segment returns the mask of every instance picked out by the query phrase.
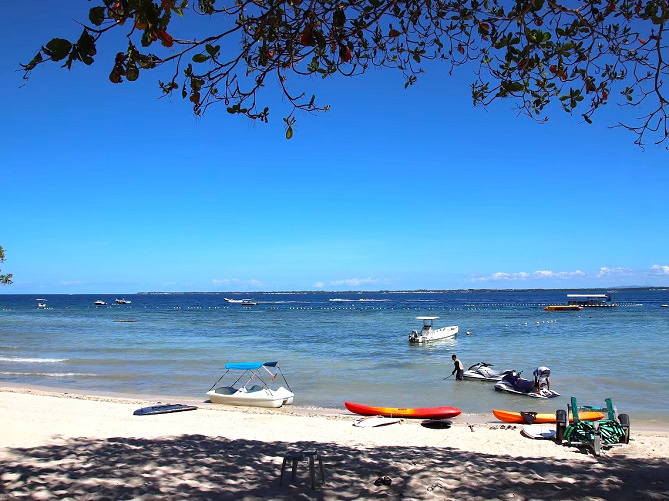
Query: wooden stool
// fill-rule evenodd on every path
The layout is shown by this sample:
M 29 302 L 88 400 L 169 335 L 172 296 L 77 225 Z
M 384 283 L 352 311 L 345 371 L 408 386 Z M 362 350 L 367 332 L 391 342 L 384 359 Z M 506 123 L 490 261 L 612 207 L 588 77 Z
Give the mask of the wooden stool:
M 296 478 L 297 465 L 300 460 L 305 459 L 309 459 L 309 472 L 311 480 L 311 488 L 316 489 L 315 474 L 315 460 L 318 460 L 321 477 L 321 485 L 325 484 L 324 468 L 322 460 L 322 457 L 319 452 L 314 450 L 314 451 L 289 452 L 284 456 L 280 476 L 280 487 L 282 484 L 284 475 L 288 462 L 292 462 L 291 469 L 291 482 L 295 482 Z

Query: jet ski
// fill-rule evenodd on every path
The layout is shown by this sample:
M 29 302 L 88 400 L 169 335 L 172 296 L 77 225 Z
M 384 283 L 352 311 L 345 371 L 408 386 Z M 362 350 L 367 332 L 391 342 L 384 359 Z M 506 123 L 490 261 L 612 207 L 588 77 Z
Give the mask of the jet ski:
M 463 372 L 463 379 L 486 381 L 500 381 L 504 375 L 513 371 L 509 370 L 505 371 L 498 371 L 491 368 L 493 364 L 482 362 L 473 365 Z
M 551 398 L 559 396 L 561 395 L 553 390 L 549 390 L 545 387 L 538 391 L 535 386 L 534 381 L 528 380 L 520 377 L 521 372 L 511 371 L 504 375 L 500 381 L 494 385 L 494 390 L 536 398 Z

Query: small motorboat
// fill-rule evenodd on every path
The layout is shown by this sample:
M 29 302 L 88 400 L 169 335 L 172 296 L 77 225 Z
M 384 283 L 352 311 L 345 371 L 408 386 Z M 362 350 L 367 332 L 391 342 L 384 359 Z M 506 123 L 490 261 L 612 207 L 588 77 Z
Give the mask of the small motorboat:
M 104 301 L 100 300 L 96 300 L 94 303 L 94 305 L 99 306 L 106 305 L 108 304 Z
M 46 303 L 46 299 L 36 299 L 37 303 L 37 308 L 40 309 L 46 309 L 47 305 Z
M 421 316 L 415 318 L 418 320 L 423 320 L 423 325 L 420 333 L 414 329 L 409 335 L 409 343 L 421 343 L 444 339 L 454 339 L 458 333 L 458 326 L 452 326 L 433 329 L 433 321 L 440 317 L 436 317 Z
M 491 368 L 493 364 L 482 362 L 473 365 L 463 372 L 463 379 L 486 381 L 499 381 L 507 374 L 513 372 L 512 370 L 502 371 L 498 371 Z
M 124 298 L 118 299 L 120 298 L 116 298 L 115 301 L 116 304 L 129 304 L 132 302 L 129 300 L 125 300 Z
M 271 362 L 229 363 L 224 366 L 226 370 L 206 394 L 212 403 L 243 406 L 251 406 L 271 408 L 276 408 L 293 403 L 294 395 L 281 371 L 277 361 Z M 269 384 L 276 379 L 280 373 L 286 386 L 271 388 Z M 228 385 L 217 386 L 227 375 L 234 381 Z
M 514 370 L 504 375 L 500 381 L 494 385 L 494 390 L 515 394 L 536 398 L 551 398 L 559 396 L 561 395 L 553 390 L 549 390 L 545 387 L 538 391 L 535 386 L 534 381 L 525 379 L 520 377 L 521 372 L 517 372 Z
M 250 299 L 238 299 L 224 298 L 224 301 L 228 303 L 236 304 L 240 304 L 244 306 L 249 306 L 256 305 L 259 303 Z
M 583 309 L 585 307 L 578 305 L 549 305 L 544 308 L 544 311 L 578 311 Z

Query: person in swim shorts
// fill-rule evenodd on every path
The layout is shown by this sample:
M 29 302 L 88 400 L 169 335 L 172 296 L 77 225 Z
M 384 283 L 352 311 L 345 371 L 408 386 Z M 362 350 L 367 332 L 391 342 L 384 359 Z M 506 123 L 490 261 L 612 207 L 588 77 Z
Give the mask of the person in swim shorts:
M 550 379 L 549 381 L 550 370 L 548 367 L 543 366 L 536 368 L 533 372 L 535 384 L 536 392 L 540 394 L 543 384 L 550 392 Z
M 454 363 L 454 370 L 453 370 L 451 375 L 455 374 L 456 376 L 456 380 L 461 380 L 465 379 L 463 377 L 464 367 L 462 363 L 457 357 L 455 354 L 452 354 L 452 359 Z

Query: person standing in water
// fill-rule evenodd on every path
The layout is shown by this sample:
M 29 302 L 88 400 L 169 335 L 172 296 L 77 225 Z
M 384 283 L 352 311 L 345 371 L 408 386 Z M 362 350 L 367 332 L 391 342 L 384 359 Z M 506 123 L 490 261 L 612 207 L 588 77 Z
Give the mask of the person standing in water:
M 455 374 L 456 376 L 456 380 L 461 380 L 465 379 L 463 377 L 464 367 L 462 363 L 457 357 L 454 353 L 452 357 L 452 358 L 454 365 L 454 370 L 453 370 L 451 375 Z

